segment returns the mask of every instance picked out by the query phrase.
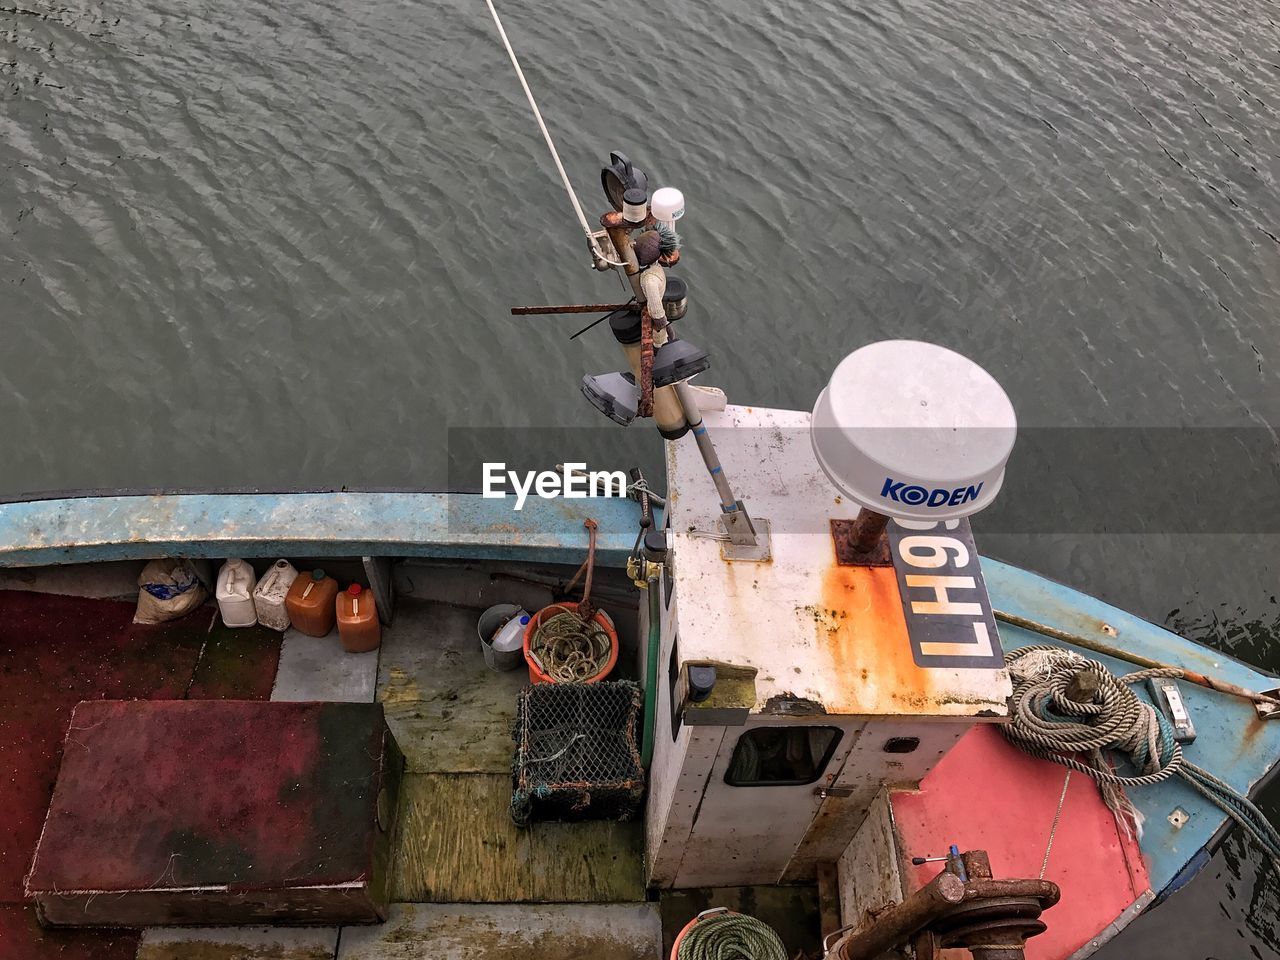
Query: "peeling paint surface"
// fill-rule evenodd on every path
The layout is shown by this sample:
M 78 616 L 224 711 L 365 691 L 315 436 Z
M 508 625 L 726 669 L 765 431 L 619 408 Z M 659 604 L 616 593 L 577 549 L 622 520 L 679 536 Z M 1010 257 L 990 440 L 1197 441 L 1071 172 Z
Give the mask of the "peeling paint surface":
M 227 700 L 183 701 L 103 701 L 81 702 L 71 717 L 54 795 L 26 885 L 46 920 L 69 925 L 231 922 L 253 918 L 355 922 L 372 922 L 386 906 L 378 864 L 388 840 L 376 825 L 377 791 L 394 788 L 396 757 L 378 705 L 345 703 L 273 703 Z
M 235 556 L 399 556 L 438 558 L 530 560 L 579 563 L 586 543 L 582 521 L 590 516 L 599 522 L 597 562 L 607 566 L 622 566 L 636 536 L 640 506 L 630 499 L 594 498 L 567 500 L 530 499 L 519 513 L 513 509 L 514 498 L 486 499 L 477 494 L 332 492 L 322 493 L 123 495 L 0 503 L 0 568 L 173 556 L 216 558 Z
M 948 717 L 996 719 L 1005 714 L 1010 682 L 1005 669 L 919 667 L 914 663 L 893 568 L 841 567 L 836 560 L 828 521 L 856 517 L 857 506 L 841 497 L 817 465 L 808 436 L 808 413 L 730 406 L 705 418 L 727 474 L 753 517 L 769 519 L 772 525 L 772 560 L 767 563 L 731 563 L 721 559 L 721 542 L 704 534 L 718 530 L 719 502 L 692 437 L 668 445 L 668 476 L 676 590 L 680 600 L 680 658 L 726 662 L 757 667 L 757 711 L 765 711 L 776 698 L 814 702 L 831 715 Z

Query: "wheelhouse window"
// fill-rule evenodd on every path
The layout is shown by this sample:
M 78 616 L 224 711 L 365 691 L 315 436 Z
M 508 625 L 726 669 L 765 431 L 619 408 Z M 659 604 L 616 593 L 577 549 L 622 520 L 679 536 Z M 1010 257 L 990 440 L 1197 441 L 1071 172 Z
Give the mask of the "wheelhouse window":
M 841 731 L 836 727 L 788 725 L 784 726 L 755 728 L 745 732 L 739 737 L 725 777 L 726 783 L 733 786 L 777 786 L 810 784 L 821 777 L 841 738 Z

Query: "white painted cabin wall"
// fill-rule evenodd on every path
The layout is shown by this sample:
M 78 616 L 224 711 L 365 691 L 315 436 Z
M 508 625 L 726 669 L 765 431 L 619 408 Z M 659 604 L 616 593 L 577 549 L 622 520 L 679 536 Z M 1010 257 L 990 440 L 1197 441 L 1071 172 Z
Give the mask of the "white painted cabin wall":
M 649 772 L 649 787 L 646 804 L 646 881 L 652 887 L 670 887 L 674 885 L 698 807 L 707 783 L 707 778 L 725 732 L 723 727 L 682 725 L 676 737 L 672 738 L 672 706 L 669 673 L 672 650 L 676 643 L 676 598 L 661 596 L 662 619 L 661 642 L 659 654 L 653 755 Z M 648 603 L 641 602 L 640 637 L 648 638 Z
M 884 785 L 914 786 L 973 724 L 972 718 L 873 718 L 823 715 L 799 718 L 754 714 L 743 727 L 683 725 L 673 741 L 670 666 L 673 647 L 677 645 L 679 597 L 662 594 L 662 622 L 658 669 L 654 748 L 646 807 L 646 881 L 653 887 L 678 888 L 803 881 L 813 878 L 818 862 L 835 862 L 849 845 L 867 815 L 868 808 Z M 804 788 L 730 787 L 722 781 L 739 734 L 751 727 L 792 723 L 839 726 L 843 739 L 820 780 Z M 759 823 L 761 790 L 797 790 L 787 824 Z M 911 754 L 888 754 L 882 749 L 890 737 L 918 737 L 921 745 Z M 813 801 L 811 792 L 824 783 L 852 793 Z M 648 603 L 640 603 L 639 636 L 648 641 Z M 797 820 L 806 825 L 799 835 L 779 827 L 796 825 Z
M 858 739 L 862 724 L 857 718 L 821 716 L 791 717 L 752 715 L 744 726 L 726 728 L 708 777 L 675 885 L 680 888 L 774 884 L 780 882 L 824 801 L 817 792 L 835 780 Z M 800 785 L 736 786 L 728 784 L 725 779 L 738 739 L 752 729 L 784 726 L 797 727 L 838 727 L 842 737 L 821 776 L 812 783 Z

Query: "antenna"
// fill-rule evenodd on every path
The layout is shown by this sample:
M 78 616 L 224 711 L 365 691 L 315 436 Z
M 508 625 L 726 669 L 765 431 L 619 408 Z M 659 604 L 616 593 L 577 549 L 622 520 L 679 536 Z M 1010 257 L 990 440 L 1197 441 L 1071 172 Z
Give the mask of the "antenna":
M 721 520 L 728 543 L 727 559 L 761 560 L 769 557 L 767 521 L 761 521 L 764 543 L 742 500 L 733 491 L 698 409 L 697 396 L 687 381 L 711 365 L 707 352 L 667 332 L 668 323 L 684 316 L 687 296 L 683 282 L 667 278 L 664 268 L 679 263 L 679 239 L 673 226 L 686 210 L 681 191 L 663 187 L 650 197 L 647 177 L 619 152 L 610 153 L 610 166 L 603 169 L 600 182 L 613 209 L 600 218 L 603 230 L 592 232 L 492 0 L 485 1 L 587 241 L 597 271 L 621 267 L 635 299 L 624 305 L 569 305 L 513 309 L 516 314 L 573 313 L 596 307 L 620 306 L 597 322 L 608 319 L 632 369 L 584 377 L 581 392 L 595 408 L 624 426 L 638 417 L 652 417 L 665 439 L 676 439 L 691 430 L 721 502 Z M 620 261 L 609 259 L 600 246 L 604 237 Z M 641 231 L 633 241 L 631 231 Z

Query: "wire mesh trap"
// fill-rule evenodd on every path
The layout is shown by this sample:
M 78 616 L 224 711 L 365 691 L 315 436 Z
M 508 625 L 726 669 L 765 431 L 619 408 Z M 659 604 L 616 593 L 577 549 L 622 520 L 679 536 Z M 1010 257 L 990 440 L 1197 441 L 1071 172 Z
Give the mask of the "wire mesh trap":
M 638 814 L 645 783 L 637 739 L 643 699 L 639 685 L 628 681 L 615 682 L 532 685 L 520 695 L 513 734 L 516 744 L 513 772 L 512 820 L 520 826 L 536 820 L 632 819 Z

